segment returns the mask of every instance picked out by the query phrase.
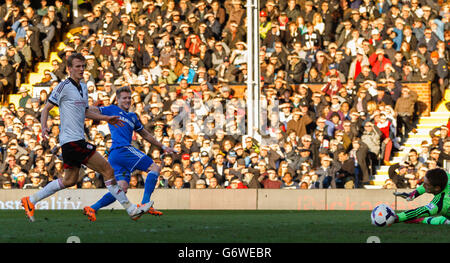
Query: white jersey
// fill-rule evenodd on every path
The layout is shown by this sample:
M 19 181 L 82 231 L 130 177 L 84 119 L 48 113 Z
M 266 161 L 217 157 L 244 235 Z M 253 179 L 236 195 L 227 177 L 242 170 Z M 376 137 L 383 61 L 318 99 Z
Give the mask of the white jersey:
M 59 137 L 60 145 L 63 145 L 69 142 L 77 141 L 85 139 L 84 133 L 85 112 L 88 107 L 88 94 L 87 85 L 82 81 L 79 86 L 72 78 L 67 78 L 56 86 L 51 93 L 49 97 L 49 102 L 59 107 L 60 117 L 60 132 Z

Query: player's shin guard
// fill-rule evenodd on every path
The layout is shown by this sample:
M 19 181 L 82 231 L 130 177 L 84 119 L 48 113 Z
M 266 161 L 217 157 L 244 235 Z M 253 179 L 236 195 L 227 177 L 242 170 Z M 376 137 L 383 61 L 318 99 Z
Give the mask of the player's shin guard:
M 141 203 L 144 204 L 149 202 L 150 200 L 150 198 L 155 188 L 158 178 L 159 174 L 158 173 L 154 171 L 150 171 L 147 176 L 145 182 L 144 189 L 144 193 L 143 198 Z
M 96 211 L 98 211 L 100 208 L 105 207 L 111 204 L 116 201 L 116 199 L 111 193 L 107 193 L 99 200 L 93 205 L 90 207 Z

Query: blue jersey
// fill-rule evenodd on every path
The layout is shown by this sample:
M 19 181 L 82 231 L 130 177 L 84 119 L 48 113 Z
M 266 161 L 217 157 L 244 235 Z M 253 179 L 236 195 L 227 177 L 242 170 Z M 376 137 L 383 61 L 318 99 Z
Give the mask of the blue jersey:
M 111 150 L 119 147 L 130 146 L 132 138 L 133 132 L 134 131 L 140 132 L 144 128 L 138 117 L 136 113 L 132 112 L 128 112 L 121 109 L 116 105 L 112 105 L 104 107 L 99 107 L 100 112 L 104 115 L 111 116 L 119 116 L 121 121 L 124 123 L 124 127 L 116 127 L 108 123 L 111 134 L 112 142 Z

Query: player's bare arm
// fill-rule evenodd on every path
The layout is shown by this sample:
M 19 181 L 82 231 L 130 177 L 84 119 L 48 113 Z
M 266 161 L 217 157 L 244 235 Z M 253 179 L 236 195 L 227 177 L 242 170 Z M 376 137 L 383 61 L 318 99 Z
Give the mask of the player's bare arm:
M 100 110 L 97 108 L 99 107 L 91 106 L 90 107 L 86 109 L 86 118 L 99 121 L 105 121 L 114 126 L 117 127 L 119 126 L 122 127 L 124 126 L 123 121 L 119 119 L 121 118 L 118 116 L 109 116 L 101 114 Z
M 157 140 L 144 128 L 138 132 L 142 137 L 153 145 L 155 145 L 162 148 L 162 150 L 166 153 L 174 153 L 175 151 L 175 150 L 169 147 L 164 146 L 162 143 Z

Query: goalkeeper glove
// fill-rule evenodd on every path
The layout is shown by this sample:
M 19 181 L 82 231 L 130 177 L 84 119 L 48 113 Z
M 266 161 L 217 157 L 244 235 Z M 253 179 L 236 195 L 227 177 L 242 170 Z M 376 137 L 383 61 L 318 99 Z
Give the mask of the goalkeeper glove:
M 401 197 L 405 199 L 407 200 L 405 201 L 410 201 L 414 200 L 417 195 L 417 190 L 414 190 L 414 191 L 410 193 L 402 192 L 394 192 L 393 194 L 396 196 Z

